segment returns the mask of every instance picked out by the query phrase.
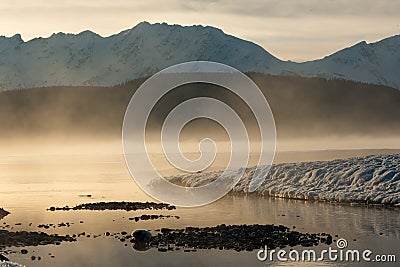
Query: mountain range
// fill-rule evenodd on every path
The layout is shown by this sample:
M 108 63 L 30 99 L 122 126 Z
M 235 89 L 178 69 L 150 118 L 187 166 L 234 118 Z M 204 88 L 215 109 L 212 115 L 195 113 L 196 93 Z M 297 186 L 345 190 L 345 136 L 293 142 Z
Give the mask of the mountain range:
M 24 42 L 19 34 L 9 37 L 0 36 L 0 90 L 4 90 L 67 85 L 72 86 L 86 85 L 91 86 L 110 86 L 123 83 L 137 78 L 149 76 L 166 67 L 186 61 L 203 60 L 219 62 L 232 66 L 244 72 L 252 72 L 268 74 L 351 80 L 400 89 L 400 34 L 374 43 L 361 42 L 321 59 L 300 63 L 279 60 L 260 46 L 251 42 L 226 34 L 222 30 L 208 26 L 185 26 L 143 22 L 130 29 L 107 37 L 103 37 L 90 31 L 85 31 L 78 34 L 56 33 L 47 38 L 38 38 Z

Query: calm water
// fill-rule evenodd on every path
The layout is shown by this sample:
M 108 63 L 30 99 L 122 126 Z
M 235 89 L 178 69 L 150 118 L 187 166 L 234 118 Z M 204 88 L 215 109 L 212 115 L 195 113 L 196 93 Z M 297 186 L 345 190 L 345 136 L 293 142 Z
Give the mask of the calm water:
M 78 242 L 60 245 L 29 248 L 30 255 L 13 254 L 8 257 L 12 260 L 31 266 L 264 266 L 268 265 L 279 266 L 338 266 L 355 264 L 324 262 L 312 264 L 308 263 L 299 263 L 259 262 L 256 256 L 257 251 L 243 252 L 207 250 L 188 253 L 180 252 L 172 252 L 162 253 L 155 250 L 139 253 L 115 239 L 108 237 L 93 238 L 93 235 L 102 234 L 107 231 L 116 232 L 126 231 L 130 232 L 136 229 L 182 228 L 188 226 L 212 226 L 220 224 L 282 224 L 302 232 L 326 232 L 347 240 L 349 249 L 370 249 L 376 254 L 396 254 L 398 263 L 400 259 L 400 209 L 327 204 L 301 201 L 250 197 L 228 196 L 208 206 L 187 209 L 179 208 L 173 211 L 131 211 L 89 211 L 49 212 L 45 209 L 51 206 L 72 206 L 80 203 L 102 201 L 153 201 L 139 190 L 129 175 L 121 155 L 87 155 L 0 156 L 0 205 L 12 213 L 0 221 L 10 224 L 14 231 L 21 230 L 39 231 L 38 224 L 43 224 L 67 222 L 74 223 L 71 227 L 58 228 L 45 230 L 49 233 L 70 234 L 84 232 L 91 234 L 90 238 L 80 238 Z M 179 215 L 181 219 L 171 218 L 160 220 L 134 222 L 127 218 L 143 214 L 162 214 Z M 31 255 L 42 256 L 41 262 L 30 260 Z M 50 258 L 49 253 L 54 254 L 56 258 Z M 318 250 L 327 248 L 319 245 Z M 387 263 L 383 266 L 397 266 Z M 379 265 L 370 262 L 370 266 Z M 83 196 L 90 194 L 91 198 Z M 358 266 L 364 266 L 363 262 Z

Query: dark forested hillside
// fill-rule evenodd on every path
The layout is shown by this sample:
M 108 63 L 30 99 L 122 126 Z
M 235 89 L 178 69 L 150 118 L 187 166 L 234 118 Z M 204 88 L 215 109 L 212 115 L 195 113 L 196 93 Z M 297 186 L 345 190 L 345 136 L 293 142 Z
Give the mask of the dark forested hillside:
M 257 74 L 248 74 L 257 83 L 267 98 L 275 117 L 278 135 L 284 137 L 352 134 L 363 135 L 400 135 L 400 91 L 392 88 L 339 80 L 328 80 L 316 78 L 286 77 Z M 13 91 L 0 92 L 0 137 L 8 137 L 54 134 L 77 135 L 120 136 L 124 113 L 130 99 L 135 91 L 145 79 L 138 79 L 123 85 L 111 87 L 63 87 L 37 88 Z M 197 96 L 208 96 L 215 97 L 224 101 L 237 110 L 249 126 L 254 125 L 254 119 L 250 114 L 249 109 L 234 95 L 226 90 L 213 85 L 199 84 L 191 84 L 176 89 L 161 100 L 157 106 L 157 111 L 153 115 L 149 127 L 158 127 L 168 111 L 178 103 L 186 99 Z

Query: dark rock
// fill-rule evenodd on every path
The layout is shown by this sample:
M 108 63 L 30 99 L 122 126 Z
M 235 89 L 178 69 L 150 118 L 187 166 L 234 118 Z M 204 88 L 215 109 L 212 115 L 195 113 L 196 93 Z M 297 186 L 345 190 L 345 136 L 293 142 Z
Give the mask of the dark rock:
M 5 230 L 0 230 L 0 249 L 7 247 L 23 247 L 44 245 L 55 244 L 63 242 L 72 242 L 77 240 L 71 237 L 64 236 L 60 236 L 55 234 L 50 235 L 43 232 L 30 232 L 24 231 L 12 232 Z M 21 249 L 21 253 L 29 252 L 25 249 Z
M 331 245 L 332 243 L 332 236 L 330 235 L 328 235 L 326 239 L 326 242 L 324 242 L 328 245 Z
M 0 255 L 0 262 L 9 261 L 9 259 L 1 254 Z
M 9 214 L 9 212 L 1 208 L 0 209 L 0 219 L 2 219 Z
M 152 238 L 152 236 L 150 232 L 146 230 L 137 230 L 132 233 L 133 240 L 133 244 L 134 242 L 133 248 L 140 251 L 144 251 L 149 249 L 150 247 L 149 245 Z

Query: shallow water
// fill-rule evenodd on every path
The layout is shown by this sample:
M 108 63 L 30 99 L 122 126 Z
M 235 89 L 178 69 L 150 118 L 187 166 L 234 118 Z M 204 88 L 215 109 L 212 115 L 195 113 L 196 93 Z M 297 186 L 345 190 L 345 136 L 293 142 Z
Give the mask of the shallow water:
M 170 211 L 61 211 L 51 212 L 45 210 L 51 206 L 71 206 L 86 202 L 109 201 L 153 201 L 150 197 L 139 190 L 129 175 L 121 155 L 55 155 L 17 156 L 0 156 L 0 204 L 11 213 L 0 222 L 10 224 L 13 231 L 21 230 L 44 231 L 51 233 L 68 234 L 86 232 L 91 238 L 81 237 L 78 242 L 30 248 L 28 255 L 16 254 L 8 255 L 11 260 L 31 266 L 193 266 L 297 266 L 301 263 L 263 262 L 257 260 L 257 251 L 247 252 L 208 250 L 186 253 L 180 251 L 162 253 L 152 249 L 146 252 L 136 252 L 129 246 L 125 247 L 119 240 L 104 236 L 105 231 L 116 232 L 126 231 L 130 232 L 136 229 L 182 228 L 189 226 L 212 226 L 220 224 L 282 224 L 301 232 L 326 232 L 347 240 L 349 249 L 369 249 L 378 254 L 395 254 L 400 261 L 400 209 L 377 207 L 356 206 L 267 198 L 228 196 L 207 206 L 196 208 L 180 208 Z M 171 218 L 159 220 L 134 222 L 127 218 L 149 214 L 179 215 L 181 219 Z M 302 263 L 305 266 L 352 266 L 356 263 L 332 262 Z M 40 224 L 57 224 L 63 222 L 74 223 L 69 227 L 43 229 L 36 227 Z M 32 255 L 41 256 L 42 261 L 30 260 Z M 364 266 L 366 262 L 359 262 L 358 266 Z M 397 266 L 387 262 L 384 266 Z M 96 238 L 92 236 L 98 234 L 103 236 Z M 321 246 L 316 249 L 320 250 L 327 246 Z M 51 258 L 49 252 L 56 257 Z

